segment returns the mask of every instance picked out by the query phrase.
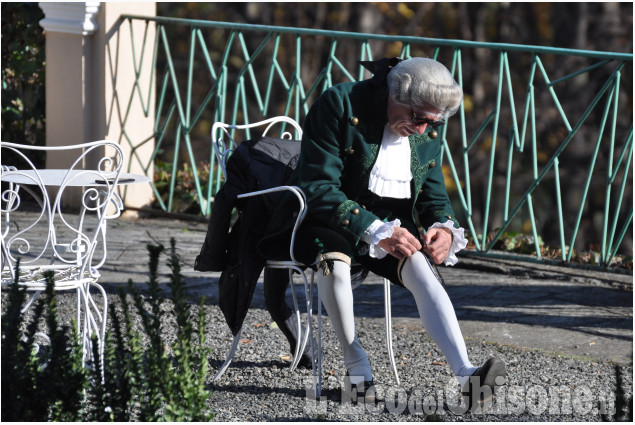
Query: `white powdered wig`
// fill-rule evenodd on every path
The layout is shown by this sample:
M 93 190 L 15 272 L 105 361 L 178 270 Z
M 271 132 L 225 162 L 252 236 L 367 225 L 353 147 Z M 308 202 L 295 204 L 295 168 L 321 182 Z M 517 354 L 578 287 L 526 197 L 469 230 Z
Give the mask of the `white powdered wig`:
M 387 81 L 391 98 L 397 103 L 425 110 L 430 107 L 440 110 L 443 118 L 447 118 L 455 114 L 459 107 L 463 96 L 463 91 L 454 79 L 448 69 L 441 63 L 429 58 L 412 58 L 398 63 L 388 74 Z

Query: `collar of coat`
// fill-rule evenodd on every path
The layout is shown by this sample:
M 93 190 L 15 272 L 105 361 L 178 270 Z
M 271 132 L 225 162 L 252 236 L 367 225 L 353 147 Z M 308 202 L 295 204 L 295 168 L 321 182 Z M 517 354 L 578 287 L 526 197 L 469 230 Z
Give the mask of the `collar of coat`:
M 360 64 L 373 73 L 373 77 L 360 83 L 368 90 L 370 98 L 364 100 L 365 107 L 360 112 L 360 129 L 364 134 L 369 143 L 380 145 L 383 136 L 384 126 L 388 122 L 387 109 L 388 94 L 387 77 L 388 72 L 404 59 L 396 57 L 391 58 L 385 58 L 374 61 L 359 61 Z
M 396 57 L 391 58 L 385 58 L 374 61 L 360 61 L 359 63 L 371 72 L 373 76 L 370 80 L 371 83 L 376 86 L 380 86 L 384 84 L 386 80 L 388 72 L 396 65 L 404 59 Z

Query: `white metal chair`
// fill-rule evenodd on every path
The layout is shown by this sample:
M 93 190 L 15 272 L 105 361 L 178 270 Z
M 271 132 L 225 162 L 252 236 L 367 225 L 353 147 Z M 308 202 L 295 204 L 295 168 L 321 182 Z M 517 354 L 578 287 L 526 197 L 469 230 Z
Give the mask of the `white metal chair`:
M 3 221 L 1 234 L 2 260 L 2 286 L 13 283 L 17 277 L 19 285 L 34 293 L 22 311 L 26 311 L 46 285 L 44 271 L 54 271 L 56 291 L 75 291 L 77 296 L 76 326 L 83 349 L 83 359 L 85 366 L 92 358 L 92 336 L 96 335 L 102 368 L 108 304 L 105 291 L 97 282 L 100 275 L 98 269 L 106 261 L 106 220 L 118 217 L 123 209 L 123 203 L 115 189 L 122 177 L 123 152 L 116 142 L 99 141 L 77 145 L 58 147 L 41 147 L 0 142 L 2 164 L 0 178 L 2 183 L 1 212 Z M 72 159 L 69 168 L 56 170 L 38 169 L 30 159 L 38 151 L 62 153 Z M 81 197 L 81 205 L 68 210 L 64 194 Z M 93 297 L 96 290 L 101 297 L 101 302 Z M 10 166 L 7 161 L 16 161 Z M 15 266 L 19 258 L 19 269 Z
M 318 352 L 318 361 L 312 364 L 314 380 L 315 396 L 319 398 L 321 391 L 322 360 L 321 339 L 322 324 L 321 315 L 321 303 L 318 292 L 318 325 L 317 351 L 313 346 L 312 303 L 314 286 L 314 273 L 312 272 L 310 285 L 305 273 L 308 265 L 299 262 L 294 255 L 295 235 L 306 214 L 306 199 L 301 189 L 293 186 L 282 186 L 272 189 L 240 194 L 238 198 L 257 196 L 279 191 L 291 191 L 297 199 L 300 207 L 293 229 L 289 251 L 289 260 L 283 261 L 267 261 L 265 267 L 269 268 L 284 269 L 289 270 L 289 279 L 298 326 L 298 342 L 290 369 L 295 370 L 308 341 L 311 345 L 311 352 Z M 302 129 L 296 121 L 286 116 L 280 116 L 251 124 L 245 125 L 233 125 L 220 122 L 216 122 L 212 127 L 211 134 L 215 154 L 224 177 L 227 177 L 225 165 L 229 156 L 237 144 L 228 130 L 243 130 L 267 125 L 261 136 L 266 136 L 268 131 L 276 124 L 289 123 L 297 133 L 297 139 L 301 139 Z M 398 385 L 399 379 L 392 347 L 391 318 L 390 281 L 384 279 L 386 334 L 387 347 L 393 371 Z M 300 275 L 304 286 L 306 297 L 306 309 L 308 320 L 306 330 L 300 326 L 300 311 L 293 281 L 294 272 Z M 213 379 L 217 379 L 225 372 L 232 360 L 240 341 L 242 328 L 234 338 L 228 357 Z M 215 138 L 220 131 L 228 137 L 228 147 L 222 137 Z M 290 132 L 286 132 L 280 137 L 294 139 Z
M 297 134 L 297 139 L 301 138 L 302 130 L 298 123 L 290 118 L 282 116 L 246 125 L 234 125 L 217 122 L 213 125 L 211 132 L 213 149 L 224 178 L 227 179 L 226 163 L 230 155 L 238 145 L 231 135 L 229 130 L 244 130 L 268 125 L 262 133 L 264 138 L 272 127 L 286 123 L 291 125 Z M 294 357 L 291 366 L 291 371 L 296 368 L 307 341 L 302 335 L 300 312 L 293 282 L 293 272 L 297 273 L 302 277 L 306 294 L 310 294 L 307 298 L 307 313 L 311 313 L 312 292 L 303 269 L 304 265 L 295 259 L 293 252 L 290 249 L 290 261 L 267 261 L 266 267 L 289 270 L 289 276 L 298 326 L 298 343 L 295 350 Z M 238 199 L 254 196 L 258 196 L 275 192 L 288 191 L 294 194 L 299 203 L 300 211 L 297 217 L 292 238 L 295 238 L 295 232 L 299 226 L 306 212 L 304 195 L 299 188 L 288 186 L 279 187 L 255 192 L 251 192 L 238 195 Z M 242 327 L 235 336 L 230 351 L 226 360 L 212 380 L 215 380 L 222 376 L 230 364 L 239 344 L 242 331 Z M 291 140 L 295 139 L 290 132 L 284 132 L 280 137 Z M 228 145 L 221 137 L 214 139 L 221 130 L 228 138 Z

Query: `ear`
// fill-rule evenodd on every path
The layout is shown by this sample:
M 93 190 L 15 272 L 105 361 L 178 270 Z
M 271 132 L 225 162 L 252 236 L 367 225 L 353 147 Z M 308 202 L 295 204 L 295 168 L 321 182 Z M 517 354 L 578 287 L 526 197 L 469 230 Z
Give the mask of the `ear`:
M 412 77 L 408 74 L 401 74 L 396 76 L 395 75 L 394 84 L 395 85 L 391 84 L 390 90 L 395 90 L 395 94 L 391 92 L 391 99 L 394 94 L 401 95 L 408 92 L 410 88 L 412 81 Z M 400 98 L 396 100 L 399 102 L 402 100 Z

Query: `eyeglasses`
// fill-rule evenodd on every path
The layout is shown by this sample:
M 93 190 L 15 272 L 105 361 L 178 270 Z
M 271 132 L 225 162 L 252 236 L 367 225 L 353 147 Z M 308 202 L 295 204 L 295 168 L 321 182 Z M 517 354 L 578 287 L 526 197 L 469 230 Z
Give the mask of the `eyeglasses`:
M 411 109 L 411 118 L 410 122 L 418 126 L 425 124 L 434 129 L 438 127 L 442 126 L 445 124 L 445 120 L 436 121 L 428 119 L 429 118 L 419 117 L 415 114 L 414 110 Z

